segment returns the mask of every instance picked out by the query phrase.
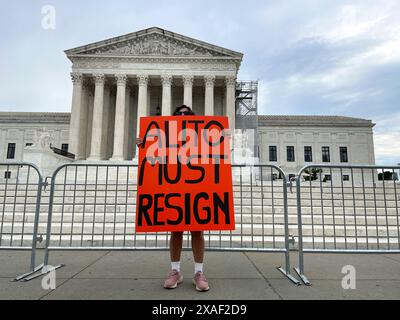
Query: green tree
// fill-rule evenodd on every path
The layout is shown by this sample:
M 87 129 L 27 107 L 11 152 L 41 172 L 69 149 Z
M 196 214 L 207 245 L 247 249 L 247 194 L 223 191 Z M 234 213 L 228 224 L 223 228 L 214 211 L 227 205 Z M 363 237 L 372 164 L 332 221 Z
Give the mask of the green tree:
M 307 168 L 309 169 L 305 169 L 304 172 L 307 175 L 303 175 L 304 180 L 307 181 L 314 181 L 318 179 L 318 174 L 323 172 L 321 168 Z
M 382 172 L 378 174 L 378 179 L 379 181 L 386 180 L 384 181 L 391 180 L 397 181 L 398 177 L 397 173 L 393 173 L 392 171 L 384 171 L 384 173 L 382 173 Z M 383 176 L 383 180 L 382 178 Z

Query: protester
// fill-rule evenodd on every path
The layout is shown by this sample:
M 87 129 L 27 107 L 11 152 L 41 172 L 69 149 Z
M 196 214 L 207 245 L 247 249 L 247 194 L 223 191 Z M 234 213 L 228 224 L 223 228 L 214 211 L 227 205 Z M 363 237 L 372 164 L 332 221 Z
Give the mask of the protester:
M 204 249 L 205 245 L 204 236 L 202 231 L 191 231 L 191 241 L 194 260 L 194 275 L 192 281 L 197 291 L 209 291 L 209 284 L 203 272 Z M 167 278 L 164 283 L 164 288 L 169 289 L 173 289 L 177 287 L 177 285 L 183 282 L 183 277 L 181 270 L 180 262 L 182 249 L 183 237 L 183 232 L 172 232 L 170 239 L 170 248 L 171 270 L 169 273 Z M 195 115 L 191 108 L 185 105 L 176 108 L 173 114 L 175 116 Z M 142 144 L 143 140 L 139 137 L 136 142 L 139 147 Z

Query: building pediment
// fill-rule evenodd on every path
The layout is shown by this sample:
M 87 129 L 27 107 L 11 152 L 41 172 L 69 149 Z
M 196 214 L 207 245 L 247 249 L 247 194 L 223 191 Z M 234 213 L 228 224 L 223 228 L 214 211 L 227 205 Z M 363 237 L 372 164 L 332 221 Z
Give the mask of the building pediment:
M 72 49 L 66 51 L 67 57 L 82 56 L 114 56 L 118 57 L 141 56 L 146 56 L 150 57 L 154 56 L 175 57 L 223 58 L 230 58 L 236 60 L 242 60 L 243 54 L 213 45 L 158 28 L 151 28 L 122 36 L 102 41 Z

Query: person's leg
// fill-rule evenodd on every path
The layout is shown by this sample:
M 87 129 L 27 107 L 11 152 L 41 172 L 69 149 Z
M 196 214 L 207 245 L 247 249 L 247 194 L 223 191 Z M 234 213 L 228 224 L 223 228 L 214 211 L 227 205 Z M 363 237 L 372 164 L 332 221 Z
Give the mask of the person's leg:
M 183 236 L 183 232 L 173 232 L 171 233 L 170 242 L 170 254 L 171 262 L 176 262 L 180 261 L 181 254 L 182 248 Z
M 178 284 L 179 284 L 183 281 L 183 277 L 180 272 L 180 260 L 182 248 L 183 232 L 172 232 L 170 239 L 170 250 L 171 266 L 171 270 L 167 278 L 164 283 L 164 288 L 168 289 L 172 289 L 176 288 Z
M 204 239 L 203 232 L 191 232 L 192 240 L 192 248 L 195 265 L 193 283 L 196 287 L 196 290 L 201 291 L 205 291 L 209 290 L 208 282 L 204 275 L 203 270 L 204 251 L 205 247 L 205 243 Z
M 192 247 L 193 255 L 195 263 L 203 263 L 204 257 L 204 250 L 205 244 L 204 239 L 203 232 L 199 231 L 193 231 L 191 232 L 192 242 Z

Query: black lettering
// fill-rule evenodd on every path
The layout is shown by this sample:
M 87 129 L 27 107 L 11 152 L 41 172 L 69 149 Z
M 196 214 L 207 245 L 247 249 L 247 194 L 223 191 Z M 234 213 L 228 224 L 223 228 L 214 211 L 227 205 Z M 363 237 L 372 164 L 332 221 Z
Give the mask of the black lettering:
M 153 200 L 152 202 L 152 197 L 151 195 L 143 194 L 144 195 L 139 195 L 139 199 L 138 218 L 138 226 L 142 226 L 143 224 L 143 217 L 144 217 L 148 226 L 152 226 L 153 225 L 149 214 L 148 211 L 152 206 Z M 147 204 L 144 203 L 144 200 L 147 200 Z
M 176 144 L 171 144 L 170 146 L 170 130 L 169 123 L 167 120 L 165 123 L 165 128 L 166 144 L 166 148 L 178 148 L 178 145 Z
M 182 121 L 182 147 L 186 144 L 187 140 L 186 142 L 187 139 L 186 132 L 186 121 Z
M 158 161 L 159 164 L 161 159 L 160 157 L 150 158 L 145 157 L 142 161 L 140 165 L 139 171 L 139 175 L 138 180 L 139 186 L 142 186 L 143 184 L 145 168 L 145 164 L 149 162 L 152 167 L 154 167 Z M 162 183 L 162 176 L 161 178 L 159 173 L 159 175 L 158 184 L 161 185 Z
M 219 222 L 219 208 L 225 215 L 225 224 L 230 224 L 229 205 L 229 192 L 225 192 L 224 194 L 224 198 L 223 202 L 222 200 L 217 193 L 213 193 L 213 201 L 214 209 L 213 207 L 214 215 L 214 224 L 218 224 Z
M 212 120 L 205 125 L 203 131 L 203 137 L 206 142 L 208 142 L 209 146 L 215 147 L 216 146 L 221 145 L 224 140 L 224 136 L 222 133 L 224 128 L 223 128 L 222 124 L 215 120 Z M 219 141 L 214 143 L 207 138 L 209 138 L 208 131 L 208 129 L 213 125 L 215 125 L 221 129 L 221 136 Z
M 211 161 L 211 163 L 217 164 L 220 164 L 221 162 L 221 160 L 229 160 L 228 155 L 222 154 L 221 155 L 209 154 L 208 157 L 209 159 L 213 159 Z M 222 162 L 225 163 L 225 161 Z
M 198 203 L 200 199 L 203 199 L 208 200 L 209 198 L 208 194 L 204 192 L 200 193 L 195 196 L 193 207 L 194 216 L 196 220 L 199 224 L 207 224 L 210 222 L 211 218 L 211 211 L 209 207 L 202 207 L 202 208 L 207 214 L 206 218 L 204 219 L 201 218 L 199 214 L 198 207 Z
M 163 183 L 163 168 L 164 164 L 160 163 L 158 165 L 158 185 L 162 185 Z
M 191 217 L 190 194 L 185 194 L 185 200 L 184 198 L 185 206 L 185 224 L 188 225 L 189 225 L 191 221 Z
M 219 163 L 215 163 L 214 166 L 214 182 L 217 184 L 221 183 L 220 182 L 220 167 Z
M 194 165 L 189 162 L 187 165 L 188 168 L 192 170 L 200 171 L 200 177 L 196 179 L 192 180 L 190 180 L 186 179 L 185 182 L 189 184 L 195 184 L 199 183 L 203 181 L 205 176 L 205 170 L 203 166 L 198 166 Z
M 148 137 L 158 137 L 158 140 L 159 148 L 162 148 L 162 137 L 160 128 L 157 122 L 156 121 L 152 121 L 148 126 L 146 130 L 146 131 L 143 142 L 141 145 L 141 148 L 144 149 L 146 144 L 147 138 Z M 149 131 L 152 129 L 152 125 L 153 126 L 158 129 L 156 135 L 148 135 Z
M 167 148 L 169 148 L 169 123 L 170 122 L 166 121 L 164 126 L 165 130 L 166 147 Z
M 170 225 L 177 225 L 181 224 L 183 217 L 183 211 L 181 207 L 173 205 L 169 202 L 170 198 L 176 198 L 176 197 L 180 198 L 181 195 L 177 193 L 170 193 L 165 196 L 165 207 L 169 209 L 173 209 L 177 211 L 178 215 L 178 218 L 175 220 L 167 219 L 167 224 Z
M 180 181 L 182 172 L 182 166 L 180 162 L 178 160 L 177 165 L 177 171 L 175 179 L 170 179 L 169 175 L 168 174 L 168 167 L 172 168 L 172 165 L 168 165 L 168 156 L 166 164 L 162 165 L 163 167 L 164 177 L 168 184 L 176 184 Z
M 195 129 L 194 129 L 196 133 L 195 138 L 194 146 L 198 147 L 198 132 L 199 134 L 198 124 L 204 123 L 204 121 L 200 120 L 189 120 L 188 122 L 189 124 L 193 124 L 195 125 Z
M 154 197 L 154 212 L 153 210 L 154 218 L 154 226 L 158 226 L 165 225 L 165 223 L 161 221 L 158 220 L 158 215 L 159 213 L 164 211 L 164 208 L 159 206 L 159 199 L 164 197 L 164 194 L 155 194 Z
M 145 165 L 147 161 L 147 158 L 145 157 L 140 165 L 139 176 L 138 178 L 139 182 L 139 186 L 142 186 L 143 185 L 144 173 Z

